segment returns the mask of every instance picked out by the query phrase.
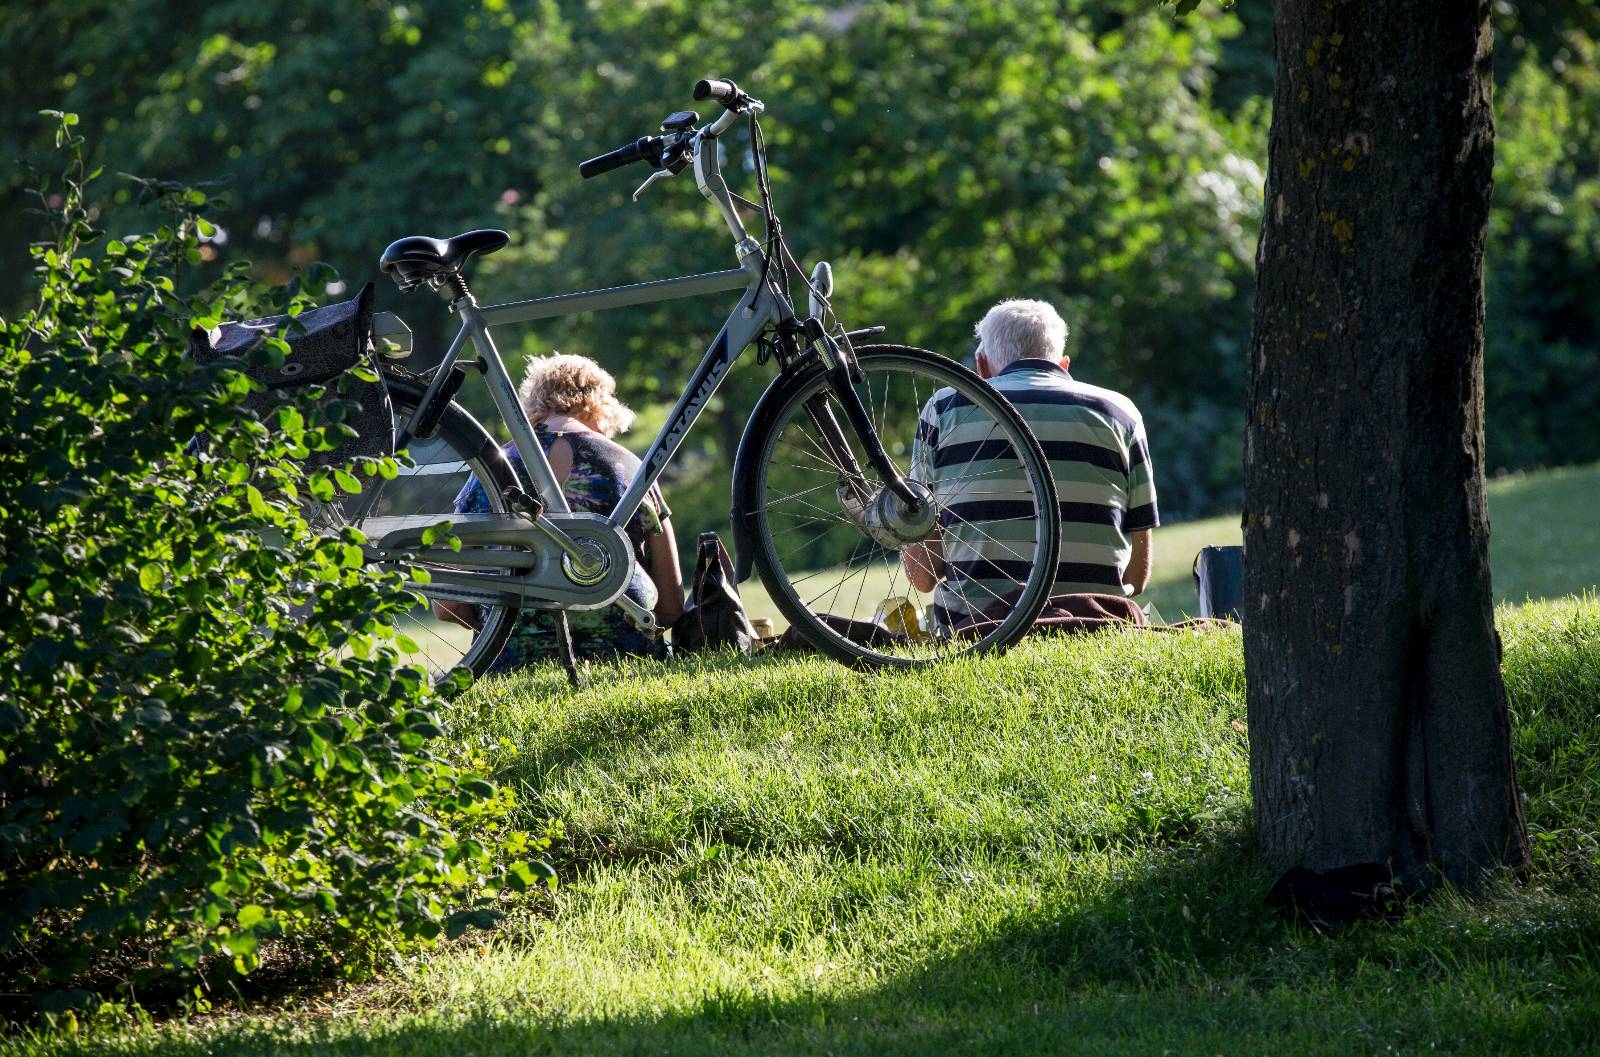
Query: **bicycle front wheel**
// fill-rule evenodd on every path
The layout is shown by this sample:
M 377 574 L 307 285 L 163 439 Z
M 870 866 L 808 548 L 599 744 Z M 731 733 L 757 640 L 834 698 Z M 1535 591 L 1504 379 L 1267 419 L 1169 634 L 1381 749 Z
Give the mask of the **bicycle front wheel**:
M 827 372 L 817 368 L 783 383 L 763 409 L 753 437 L 755 465 L 741 486 L 755 564 L 775 607 L 816 649 L 855 667 L 911 667 L 955 656 L 1001 650 L 1017 640 L 1035 621 L 1054 583 L 1061 528 L 1053 479 L 1037 439 L 1011 404 L 969 370 L 935 353 L 897 346 L 875 346 L 856 350 L 861 379 L 854 387 L 890 460 L 931 508 L 896 518 L 895 502 L 848 422 Z

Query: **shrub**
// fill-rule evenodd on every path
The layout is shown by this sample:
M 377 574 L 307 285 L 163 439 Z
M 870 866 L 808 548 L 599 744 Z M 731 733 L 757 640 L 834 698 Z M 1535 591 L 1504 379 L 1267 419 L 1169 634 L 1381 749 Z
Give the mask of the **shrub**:
M 494 918 L 489 898 L 502 887 L 527 888 L 549 867 L 507 861 L 538 844 L 505 828 L 509 797 L 441 737 L 440 705 L 423 674 L 396 659 L 396 619 L 409 602 L 402 579 L 363 568 L 359 534 L 317 535 L 303 517 L 301 500 L 359 490 L 362 476 L 394 475 L 393 459 L 307 472 L 299 461 L 338 439 L 339 400 L 320 419 L 306 408 L 282 408 L 270 429 L 238 406 L 251 388 L 235 361 L 198 369 L 183 354 L 190 327 L 228 313 L 307 304 L 300 283 L 268 292 L 252 286 L 239 266 L 195 296 L 183 297 L 178 283 L 199 259 L 204 194 L 146 183 L 147 198 L 169 218 L 155 234 L 107 241 L 93 230 L 81 150 L 70 115 L 57 115 L 69 173 L 52 197 L 55 239 L 34 249 L 39 295 L 33 308 L 5 323 L 0 368 L 0 605 L 7 629 L 0 641 L 0 971 L 7 991 L 45 997 L 45 1010 L 88 1004 L 131 986 L 204 997 L 208 980 L 255 969 L 268 942 L 357 974 L 388 953 Z

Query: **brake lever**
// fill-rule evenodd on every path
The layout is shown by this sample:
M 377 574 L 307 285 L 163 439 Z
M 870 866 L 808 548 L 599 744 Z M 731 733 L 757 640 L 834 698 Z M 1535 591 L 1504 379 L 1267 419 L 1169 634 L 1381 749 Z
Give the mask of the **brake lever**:
M 664 144 L 658 158 L 651 159 L 658 169 L 635 190 L 632 196 L 633 201 L 637 202 L 641 195 L 658 179 L 674 176 L 688 166 L 698 133 L 695 129 L 685 129 L 677 134 L 671 141 Z
M 643 193 L 657 180 L 673 177 L 675 173 L 668 169 L 661 169 L 652 173 L 632 194 L 632 201 L 637 202 Z

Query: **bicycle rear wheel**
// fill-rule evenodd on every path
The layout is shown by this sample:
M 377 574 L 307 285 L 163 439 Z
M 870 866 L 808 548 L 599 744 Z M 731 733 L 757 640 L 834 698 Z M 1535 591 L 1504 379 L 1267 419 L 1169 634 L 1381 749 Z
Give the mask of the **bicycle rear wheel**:
M 519 484 L 502 450 L 481 424 L 462 408 L 452 403 L 445 410 L 432 437 L 410 441 L 407 447 L 413 466 L 401 466 L 396 479 L 384 482 L 376 504 L 361 518 L 351 519 L 346 512 L 356 507 L 362 496 L 353 497 L 328 517 L 362 530 L 373 544 L 382 533 L 374 519 L 422 515 L 448 522 L 455 514 L 455 499 L 473 479 L 483 486 L 489 512 L 511 516 L 503 497 L 505 490 Z M 404 659 L 425 669 L 436 684 L 443 684 L 458 668 L 466 668 L 476 679 L 497 659 L 512 629 L 518 607 L 441 601 L 429 597 L 439 591 L 422 587 L 417 605 L 400 619 L 400 629 L 418 648 L 403 650 Z M 386 376 L 397 427 L 408 420 L 423 396 L 424 387 L 401 378 Z M 431 566 L 424 562 L 396 561 L 391 567 L 407 575 L 413 567 L 433 571 L 457 566 Z
M 756 567 L 776 608 L 815 648 L 854 667 L 916 666 L 958 655 L 1003 650 L 1028 630 L 1047 600 L 1055 575 L 1061 528 L 1054 484 L 1043 452 L 1026 423 L 1005 398 L 959 364 L 930 352 L 893 345 L 857 349 L 861 380 L 855 387 L 891 461 L 933 507 L 933 515 L 897 525 L 871 513 L 892 499 L 848 424 L 826 372 L 819 367 L 783 383 L 764 404 L 751 439 L 753 462 L 739 484 Z M 943 553 L 944 567 L 932 589 L 917 589 L 902 552 L 934 543 Z M 930 432 L 935 416 L 949 432 L 942 442 Z M 863 475 L 852 480 L 852 462 Z

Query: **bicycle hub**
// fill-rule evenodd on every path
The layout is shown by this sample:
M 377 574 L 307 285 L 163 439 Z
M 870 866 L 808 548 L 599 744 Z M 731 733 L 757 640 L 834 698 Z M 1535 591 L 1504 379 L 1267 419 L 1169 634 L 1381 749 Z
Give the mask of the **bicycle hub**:
M 591 541 L 579 540 L 576 545 L 584 552 L 583 558 L 575 559 L 571 554 L 562 554 L 561 565 L 563 573 L 570 582 L 580 586 L 592 586 L 602 581 L 610 570 L 610 562 L 604 549 Z
M 914 505 L 905 501 L 888 488 L 881 488 L 863 503 L 849 496 L 847 486 L 840 487 L 840 500 L 851 520 L 872 539 L 888 548 L 896 549 L 928 539 L 937 528 L 938 509 L 930 490 L 920 482 L 907 479 L 906 483 L 918 500 Z

